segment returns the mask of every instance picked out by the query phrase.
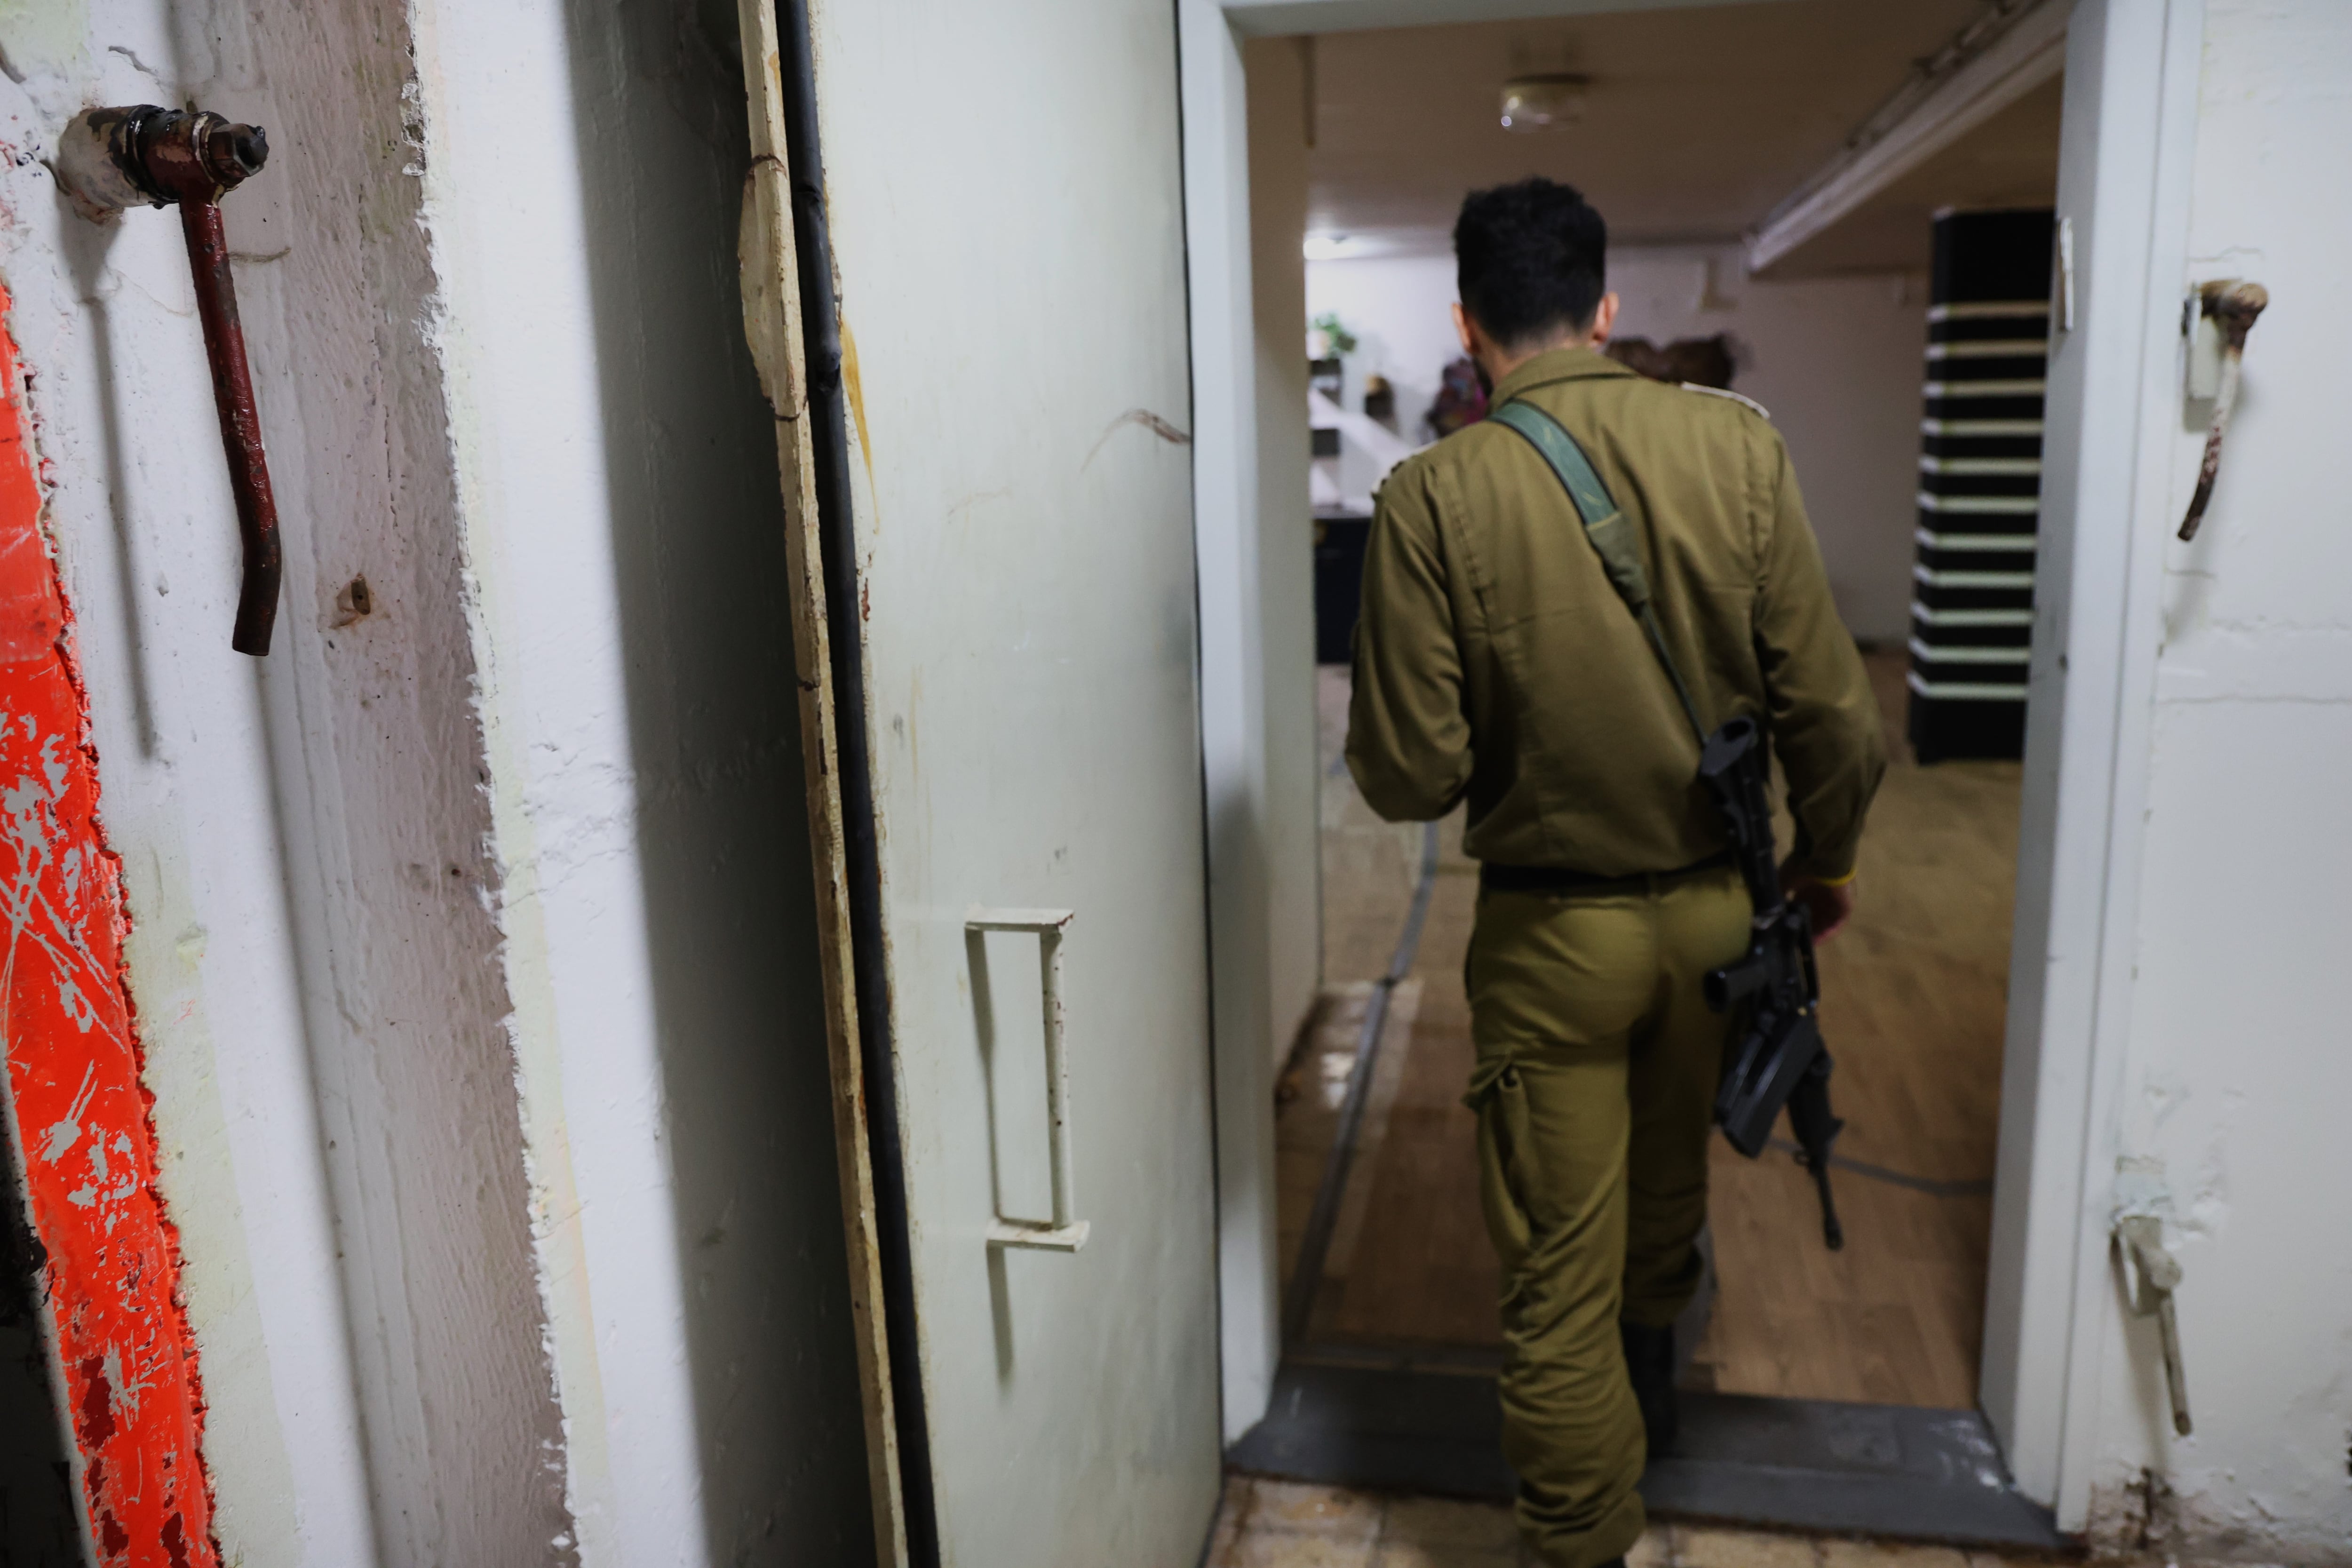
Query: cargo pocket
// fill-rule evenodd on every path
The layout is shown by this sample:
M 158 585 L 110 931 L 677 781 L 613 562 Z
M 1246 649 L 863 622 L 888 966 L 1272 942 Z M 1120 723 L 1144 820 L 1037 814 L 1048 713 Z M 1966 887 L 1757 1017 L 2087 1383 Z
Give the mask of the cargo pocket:
M 1525 1196 L 1527 1175 L 1522 1164 L 1530 1147 L 1525 1085 L 1517 1061 L 1507 1054 L 1479 1061 L 1463 1103 L 1476 1115 L 1482 1205 L 1492 1241 L 1500 1258 L 1507 1280 L 1515 1274 L 1530 1244 L 1531 1229 Z

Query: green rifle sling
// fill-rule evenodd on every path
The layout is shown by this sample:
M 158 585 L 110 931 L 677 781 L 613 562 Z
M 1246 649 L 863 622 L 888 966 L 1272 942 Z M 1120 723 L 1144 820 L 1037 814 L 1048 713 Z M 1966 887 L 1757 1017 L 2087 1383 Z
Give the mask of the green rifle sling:
M 1565 489 L 1614 590 L 1638 620 L 1689 721 L 1694 735 L 1704 749 L 1708 735 L 1691 694 L 1669 652 L 1652 604 L 1647 579 L 1633 531 L 1579 443 L 1556 419 L 1532 404 L 1514 398 L 1487 416 L 1524 437 L 1546 461 Z

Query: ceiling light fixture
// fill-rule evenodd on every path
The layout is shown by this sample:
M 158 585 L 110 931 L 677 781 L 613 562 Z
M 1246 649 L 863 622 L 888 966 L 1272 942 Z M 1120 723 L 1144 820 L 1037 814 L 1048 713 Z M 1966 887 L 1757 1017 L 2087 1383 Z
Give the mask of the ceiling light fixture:
M 1359 244 L 1352 237 L 1343 234 L 1310 234 L 1304 239 L 1303 255 L 1307 261 L 1318 261 L 1339 259 L 1353 254 Z
M 1579 74 L 1539 74 L 1515 78 L 1504 82 L 1501 91 L 1500 121 L 1503 128 L 1517 132 L 1531 132 L 1581 121 L 1591 79 Z

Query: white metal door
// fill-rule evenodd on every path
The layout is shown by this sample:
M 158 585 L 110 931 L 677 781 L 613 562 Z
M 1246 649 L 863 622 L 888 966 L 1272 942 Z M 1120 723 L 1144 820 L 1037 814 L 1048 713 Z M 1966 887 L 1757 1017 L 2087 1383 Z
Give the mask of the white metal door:
M 1173 9 L 1162 0 L 862 0 L 813 6 L 816 101 L 843 327 L 872 773 L 922 1392 L 942 1561 L 968 1568 L 1188 1565 L 1196 1559 L 1213 1507 L 1219 1470 L 1208 1024 L 1182 221 Z

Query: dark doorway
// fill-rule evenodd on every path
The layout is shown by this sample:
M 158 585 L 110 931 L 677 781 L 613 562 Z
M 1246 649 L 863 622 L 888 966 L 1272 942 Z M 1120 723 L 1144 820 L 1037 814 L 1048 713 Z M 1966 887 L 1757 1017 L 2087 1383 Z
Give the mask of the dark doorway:
M 49 1355 L 42 1327 L 41 1249 L 28 1221 L 14 1152 L 0 1139 L 0 1568 L 78 1568 L 83 1560 L 73 1500 L 69 1462 L 58 1414 Z

